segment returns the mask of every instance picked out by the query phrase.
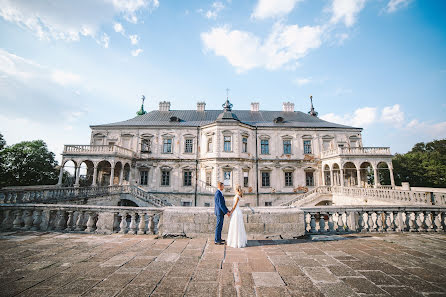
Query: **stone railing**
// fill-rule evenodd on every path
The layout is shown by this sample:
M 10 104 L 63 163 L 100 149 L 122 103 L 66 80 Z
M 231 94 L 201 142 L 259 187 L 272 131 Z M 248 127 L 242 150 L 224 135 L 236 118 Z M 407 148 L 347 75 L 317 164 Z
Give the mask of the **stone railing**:
M 420 207 L 416 206 L 412 207 L 372 206 L 363 206 L 352 207 L 324 207 L 300 208 L 304 211 L 305 217 L 305 232 L 309 234 L 324 234 L 354 232 L 400 232 L 404 231 L 417 232 L 444 232 L 446 229 L 446 207 Z
M 217 188 L 217 187 L 210 185 L 209 185 L 205 182 L 201 180 L 198 180 L 197 183 L 198 187 L 198 191 L 201 193 L 212 193 L 212 194 L 216 192 Z
M 172 206 L 172 204 L 166 200 L 160 199 L 140 188 L 135 186 L 129 186 L 129 193 L 138 198 L 142 200 L 150 203 L 154 205 L 159 207 Z
M 16 190 L 14 189 L 0 190 L 0 203 L 54 203 L 87 198 L 127 193 L 131 192 L 128 185 L 121 186 L 117 185 L 116 186 L 98 187 L 65 187 L 57 188 L 53 187 L 34 189 L 22 189 Z
M 320 186 L 312 189 L 305 193 L 301 194 L 294 198 L 280 205 L 283 206 L 292 206 L 300 202 L 307 201 L 305 200 L 310 200 L 323 194 L 331 194 L 331 186 Z
M 115 145 L 64 145 L 63 155 L 97 155 L 118 156 L 130 158 L 134 157 L 134 153 L 132 150 Z
M 158 208 L 126 207 L 101 206 L 79 205 L 27 204 L 0 204 L 0 226 L 2 230 L 19 230 L 81 232 L 109 234 L 113 233 L 130 234 L 156 234 L 158 230 L 159 217 L 163 212 Z
M 336 156 L 346 156 L 355 155 L 364 156 L 362 155 L 369 156 L 377 155 L 382 156 L 391 156 L 390 148 L 388 147 L 355 147 L 351 148 L 345 147 L 338 147 L 338 148 L 326 150 L 321 152 L 321 158 L 326 158 Z
M 445 200 L 445 193 L 433 193 L 433 197 L 432 196 L 430 192 L 420 192 L 400 190 L 380 188 L 372 188 L 350 187 L 333 186 L 331 189 L 332 193 L 335 194 L 353 197 L 359 197 L 369 199 L 374 199 L 391 201 L 398 202 L 401 204 L 411 204 L 434 205 L 446 205 Z M 434 199 L 432 202 L 432 198 Z

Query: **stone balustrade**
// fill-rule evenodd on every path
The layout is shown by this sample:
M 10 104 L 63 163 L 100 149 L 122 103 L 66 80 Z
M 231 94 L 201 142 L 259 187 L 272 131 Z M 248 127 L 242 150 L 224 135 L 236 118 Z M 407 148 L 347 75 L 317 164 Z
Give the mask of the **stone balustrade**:
M 446 207 L 397 207 L 383 206 L 363 207 L 359 206 L 357 207 L 324 207 L 300 208 L 304 211 L 305 217 L 305 232 L 308 234 L 324 234 L 354 232 L 446 232 Z
M 283 206 L 293 206 L 299 203 L 309 200 L 322 194 L 331 194 L 331 186 L 320 186 L 312 189 L 307 192 L 302 194 L 298 194 L 298 196 L 280 205 Z
M 154 205 L 159 207 L 172 206 L 172 204 L 166 200 L 160 199 L 138 187 L 134 186 L 129 186 L 129 193 L 138 198 L 143 200 L 144 201 L 149 202 Z
M 115 145 L 64 145 L 63 155 L 90 155 L 113 156 L 119 156 L 123 157 L 132 158 L 135 154 L 132 150 L 122 147 Z
M 130 186 L 126 185 L 121 186 L 115 185 L 117 186 L 97 187 L 51 187 L 35 189 L 12 189 L 0 190 L 0 203 L 53 203 L 62 202 L 95 197 L 114 195 L 124 193 L 130 193 Z
M 2 230 L 22 230 L 45 231 L 54 231 L 77 232 L 109 234 L 113 233 L 128 234 L 157 234 L 159 218 L 163 211 L 158 208 L 126 207 L 102 206 L 38 204 L 0 204 L 0 226 Z
M 326 150 L 321 152 L 321 158 L 327 158 L 335 156 L 391 156 L 390 148 L 388 147 L 354 147 L 350 148 L 346 147 L 338 147 L 338 148 Z

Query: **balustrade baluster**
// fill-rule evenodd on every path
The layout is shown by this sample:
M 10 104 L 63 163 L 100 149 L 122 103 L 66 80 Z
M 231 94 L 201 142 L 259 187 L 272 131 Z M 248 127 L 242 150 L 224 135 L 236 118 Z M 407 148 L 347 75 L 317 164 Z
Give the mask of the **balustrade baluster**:
M 433 212 L 434 218 L 433 222 L 434 226 L 434 231 L 439 232 L 443 231 L 442 230 L 441 217 L 442 219 L 442 212 L 440 211 L 435 211 Z
M 148 227 L 148 231 L 147 233 L 151 235 L 155 234 L 155 226 L 156 228 L 154 220 L 155 215 L 151 215 L 149 218 Z
M 146 213 L 142 212 L 140 213 L 139 214 L 139 221 L 137 234 L 140 235 L 144 234 L 145 232 L 145 214 Z
M 425 227 L 427 232 L 432 232 L 434 231 L 433 227 L 433 221 L 431 217 L 432 214 L 431 211 L 426 211 L 425 210 L 424 215 L 425 220 L 424 218 Z
M 83 221 L 84 221 L 84 211 L 78 211 L 77 219 L 76 222 L 76 226 L 75 231 L 83 231 L 85 228 Z
M 395 229 L 393 229 L 397 232 L 400 232 L 404 230 L 405 230 L 403 223 L 402 214 L 402 212 L 400 211 L 393 211 L 393 223 L 395 227 Z
M 121 234 L 125 234 L 127 231 L 127 222 L 126 218 L 127 216 L 127 212 L 122 212 L 121 215 L 120 229 L 119 233 Z
M 8 230 L 10 229 L 11 211 L 12 210 L 6 209 L 8 210 L 4 210 L 3 213 L 4 219 L 3 217 L 2 223 L 0 227 L 4 230 Z
M 65 216 L 65 211 L 63 210 L 57 210 L 56 219 L 56 224 L 55 229 L 57 230 L 61 230 L 65 229 L 65 225 L 66 221 Z
M 344 226 L 343 213 L 344 212 L 340 212 L 338 213 L 337 228 L 337 232 L 343 233 L 344 232 L 345 232 Z
M 335 231 L 334 224 L 333 213 L 329 211 L 328 213 L 327 211 L 328 219 L 328 231 L 329 233 L 333 233 Z
M 319 224 L 319 233 L 324 233 L 327 231 L 325 230 L 326 226 L 324 216 L 324 214 L 322 213 L 320 213 Z
M 383 230 L 383 221 L 382 217 L 383 213 L 382 211 L 377 211 L 376 214 L 376 222 L 377 230 L 378 232 L 382 232 Z
M 424 219 L 425 219 L 424 215 L 422 211 L 417 211 L 416 214 L 416 218 L 415 222 L 416 224 L 416 228 L 418 232 L 422 232 L 426 231 L 424 224 Z
M 24 230 L 27 230 L 31 229 L 33 220 L 33 214 L 32 210 L 25 210 L 24 213 L 24 220 L 23 218 L 24 224 Z
M 65 230 L 65 231 L 69 232 L 73 230 L 73 215 L 74 211 L 67 211 L 68 215 L 68 217 L 66 225 L 67 226 Z
M 113 232 L 117 233 L 119 228 L 120 222 L 119 220 L 120 216 L 119 218 L 119 213 L 115 213 L 114 216 L 113 228 Z
M 392 213 L 392 211 L 386 211 L 385 214 L 384 229 L 386 232 L 393 231 L 395 229 L 394 220 L 395 218 Z M 393 220 L 392 218 L 393 217 Z
M 444 231 L 446 231 L 446 212 L 442 211 L 441 218 L 441 222 L 443 230 Z
M 316 227 L 316 223 L 315 216 L 316 213 L 312 212 L 310 214 L 311 218 L 310 223 L 310 233 L 317 233 Z
M 18 229 L 21 228 L 22 220 L 22 209 L 21 211 L 20 209 L 15 211 L 15 218 L 13 222 L 13 227 L 14 229 Z
M 88 217 L 87 226 L 86 231 L 90 233 L 94 232 L 95 228 L 95 213 L 91 211 L 89 211 L 88 213 L 87 211 Z
M 367 213 L 363 211 L 360 211 L 359 213 L 358 222 L 359 228 L 361 232 L 367 232 L 368 228 L 367 221 L 364 217 Z
M 368 222 L 367 223 L 368 227 L 368 231 L 371 232 L 376 232 L 375 225 L 376 216 L 375 218 L 373 215 L 376 212 L 371 211 L 367 211 Z
M 34 219 L 33 221 L 31 230 L 35 231 L 40 229 L 40 225 L 42 221 L 42 210 L 35 210 L 34 213 Z
M 406 222 L 409 232 L 413 232 L 417 231 L 415 221 L 416 217 L 415 212 L 409 212 L 407 213 L 406 214 Z

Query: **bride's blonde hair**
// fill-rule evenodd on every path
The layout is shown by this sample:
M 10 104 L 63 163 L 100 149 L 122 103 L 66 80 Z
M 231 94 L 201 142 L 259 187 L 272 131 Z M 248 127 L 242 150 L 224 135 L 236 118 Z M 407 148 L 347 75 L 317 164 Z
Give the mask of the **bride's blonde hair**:
M 236 193 L 237 191 L 242 198 L 243 195 L 243 191 L 241 186 L 239 185 L 237 185 L 235 189 L 236 191 Z

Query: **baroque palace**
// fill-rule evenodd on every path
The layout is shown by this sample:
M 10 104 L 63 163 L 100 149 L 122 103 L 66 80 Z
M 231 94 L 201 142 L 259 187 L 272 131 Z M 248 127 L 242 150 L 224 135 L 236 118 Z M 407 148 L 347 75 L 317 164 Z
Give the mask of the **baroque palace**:
M 159 110 L 144 111 L 144 99 L 136 117 L 122 122 L 91 126 L 91 140 L 89 145 L 65 145 L 59 179 L 61 186 L 64 167 L 69 160 L 75 165 L 75 186 L 79 186 L 81 178 L 90 186 L 134 185 L 145 191 L 168 201 L 173 205 L 192 206 L 213 206 L 213 195 L 218 181 L 224 182 L 227 197 L 233 194 L 234 187 L 239 184 L 245 189 L 244 206 L 266 206 L 277 205 L 317 186 L 381 187 L 384 180 L 389 181 L 389 187 L 394 185 L 390 149 L 386 147 L 363 147 L 361 133 L 363 129 L 329 122 L 319 119 L 311 101 L 311 110 L 307 113 L 294 110 L 294 103 L 284 102 L 281 111 L 260 110 L 259 103 L 251 103 L 251 110 L 233 110 L 228 98 L 220 110 L 206 110 L 204 102 L 198 102 L 196 110 L 171 110 L 170 102 L 159 102 Z M 86 176 L 81 176 L 81 165 L 86 166 Z

